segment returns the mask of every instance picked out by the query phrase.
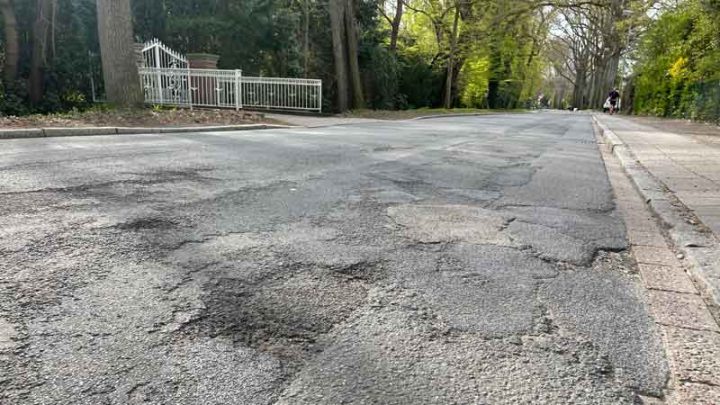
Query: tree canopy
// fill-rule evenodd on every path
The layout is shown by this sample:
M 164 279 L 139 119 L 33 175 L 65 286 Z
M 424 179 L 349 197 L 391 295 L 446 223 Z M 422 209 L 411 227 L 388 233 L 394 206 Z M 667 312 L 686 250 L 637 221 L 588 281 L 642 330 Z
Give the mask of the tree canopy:
M 679 4 L 664 9 L 660 15 L 650 26 L 640 44 L 636 55 L 637 63 L 633 71 L 634 101 L 633 107 L 636 113 L 654 115 L 720 121 L 720 2 L 716 0 L 688 0 Z
M 181 52 L 202 52 L 220 55 L 219 68 L 242 69 L 247 75 L 322 78 L 324 111 L 340 111 L 349 108 L 397 109 L 434 107 L 519 108 L 541 105 L 556 107 L 601 108 L 610 87 L 620 86 L 636 112 L 666 115 L 704 117 L 705 86 L 718 78 L 718 0 L 676 0 L 669 6 L 654 0 L 137 0 L 131 1 L 135 41 L 157 38 Z M 102 91 L 97 25 L 96 0 L 0 0 L 0 52 L 4 77 L 0 113 L 17 114 L 82 108 L 91 104 L 93 91 Z

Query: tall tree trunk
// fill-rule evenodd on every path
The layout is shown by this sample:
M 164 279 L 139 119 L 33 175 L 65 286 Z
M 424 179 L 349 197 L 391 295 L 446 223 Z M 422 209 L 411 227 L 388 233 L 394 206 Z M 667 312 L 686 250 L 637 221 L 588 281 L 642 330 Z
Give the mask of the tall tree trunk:
M 50 38 L 51 44 L 51 50 L 52 51 L 51 55 L 53 59 L 57 55 L 56 48 L 56 28 L 58 0 L 51 0 L 51 9 L 52 7 L 51 16 L 51 23 L 50 28 L 51 40 Z
M 617 74 L 620 56 L 623 48 L 622 38 L 617 29 L 617 24 L 623 17 L 623 10 L 626 0 L 609 0 L 608 8 L 605 9 L 604 22 L 602 33 L 602 38 L 605 45 L 598 63 L 598 72 L 596 75 L 596 90 L 591 101 L 590 107 L 595 108 L 602 108 L 608 94 L 613 87 Z
M 359 55 L 358 44 L 357 27 L 355 15 L 355 9 L 353 0 L 346 0 L 345 20 L 347 44 L 347 55 L 349 63 L 349 71 L 352 88 L 353 108 L 364 108 L 365 104 L 361 73 L 359 66 L 358 53 Z
M 309 0 L 303 0 L 303 56 L 304 60 L 303 65 L 303 73 L 305 78 L 309 77 L 308 76 L 309 64 L 310 59 L 309 42 L 310 20 L 310 15 Z
M 604 78 L 605 91 L 602 95 L 602 101 L 604 104 L 605 93 L 609 93 L 616 85 L 616 81 L 618 73 L 621 51 L 618 47 L 613 54 L 609 58 L 606 65 Z
M 107 101 L 120 106 L 128 107 L 141 105 L 143 101 L 143 94 L 141 90 L 140 81 L 135 58 L 130 0 L 97 0 L 98 26 L 104 82 Z
M 450 48 L 450 51 L 448 57 L 448 62 L 445 87 L 444 102 L 443 104 L 446 109 L 452 108 L 452 91 L 454 80 L 453 81 L 455 66 L 455 62 L 458 34 L 457 36 L 460 14 L 460 10 L 457 4 L 455 8 L 454 18 Z
M 487 108 L 492 109 L 498 108 L 499 104 L 499 97 L 501 70 L 499 66 L 501 63 L 501 57 L 498 44 L 492 41 L 490 45 L 489 66 L 489 74 L 487 96 Z
M 606 84 L 607 66 L 608 60 L 604 58 L 599 63 L 598 61 L 593 77 L 592 93 L 590 95 L 590 99 L 587 107 L 592 108 L 601 108 L 605 101 L 610 90 Z
M 629 115 L 633 113 L 634 102 L 635 88 L 635 77 L 631 75 L 627 82 L 622 90 L 621 99 L 621 110 L 625 113 Z
M 14 9 L 11 0 L 0 0 L 0 12 L 3 17 L 5 44 L 5 58 L 3 70 L 3 77 L 6 89 L 13 87 L 16 79 L 18 70 L 19 50 L 17 21 Z
M 598 82 L 598 72 L 599 67 L 595 66 L 588 75 L 588 82 L 585 87 L 584 92 L 587 96 L 587 101 L 581 108 L 586 108 L 595 103 L 595 99 L 597 98 L 597 93 L 599 85 Z
M 573 103 L 572 107 L 580 109 L 584 108 L 585 91 L 586 83 L 586 75 L 584 67 L 576 69 L 575 81 L 575 85 L 573 93 Z
M 52 0 L 36 0 L 35 21 L 33 27 L 33 37 L 32 52 L 29 81 L 29 96 L 30 100 L 33 104 L 37 104 L 42 100 L 44 92 L 44 73 L 47 62 L 47 56 L 49 36 L 49 30 L 51 25 L 52 11 Z
M 404 10 L 404 0 L 397 0 L 396 5 L 396 9 L 394 17 L 391 23 L 390 47 L 390 51 L 394 53 L 396 52 L 400 26 Z
M 348 72 L 345 48 L 344 21 L 345 0 L 329 0 L 329 12 L 330 16 L 333 51 L 337 89 L 337 109 L 342 112 L 348 110 L 349 106 L 349 100 L 347 70 Z

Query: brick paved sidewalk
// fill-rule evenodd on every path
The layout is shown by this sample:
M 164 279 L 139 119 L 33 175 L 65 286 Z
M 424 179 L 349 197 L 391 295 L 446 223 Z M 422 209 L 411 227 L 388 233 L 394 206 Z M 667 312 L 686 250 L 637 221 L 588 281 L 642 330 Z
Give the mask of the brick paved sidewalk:
M 628 147 L 646 169 L 660 181 L 716 235 L 720 235 L 720 128 L 699 124 L 683 123 L 667 120 L 629 118 L 614 116 L 602 116 L 603 121 Z
M 624 173 L 619 160 L 615 159 L 607 148 L 601 150 L 615 195 L 618 209 L 625 221 L 633 255 L 637 261 L 640 276 L 653 318 L 662 334 L 670 368 L 668 387 L 664 401 L 655 401 L 647 397 L 641 402 L 646 405 L 720 404 L 720 328 L 693 283 L 684 270 L 683 264 L 674 254 L 663 236 L 656 220 L 638 192 Z

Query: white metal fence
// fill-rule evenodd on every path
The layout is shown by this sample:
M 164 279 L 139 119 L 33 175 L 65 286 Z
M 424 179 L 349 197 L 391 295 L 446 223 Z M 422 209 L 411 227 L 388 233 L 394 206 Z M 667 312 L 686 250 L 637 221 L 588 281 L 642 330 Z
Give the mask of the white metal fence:
M 274 78 L 260 77 L 250 77 L 240 75 L 240 92 L 242 105 L 249 107 L 259 108 L 321 111 L 322 103 L 322 81 L 313 79 Z
M 239 108 L 247 107 L 272 109 L 322 111 L 322 80 L 283 78 L 251 77 L 243 76 L 240 70 L 190 69 L 187 57 L 171 49 L 155 38 L 143 44 L 139 66 L 139 71 L 145 95 L 145 100 L 147 104 L 169 105 L 191 107 Z
M 244 108 L 248 107 L 272 109 L 321 111 L 322 103 L 322 80 L 306 79 L 251 77 L 243 76 L 240 70 L 187 69 L 143 67 L 139 71 L 145 95 L 145 101 L 150 104 L 184 106 L 189 107 Z

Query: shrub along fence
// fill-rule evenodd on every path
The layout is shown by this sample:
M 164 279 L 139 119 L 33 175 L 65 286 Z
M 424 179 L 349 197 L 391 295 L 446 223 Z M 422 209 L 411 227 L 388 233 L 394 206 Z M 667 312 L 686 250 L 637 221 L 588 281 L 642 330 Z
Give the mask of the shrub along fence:
M 720 124 L 720 80 L 705 81 L 657 84 L 651 86 L 640 81 L 635 89 L 633 108 L 635 113 L 667 117 L 682 118 L 702 121 L 713 122 Z

